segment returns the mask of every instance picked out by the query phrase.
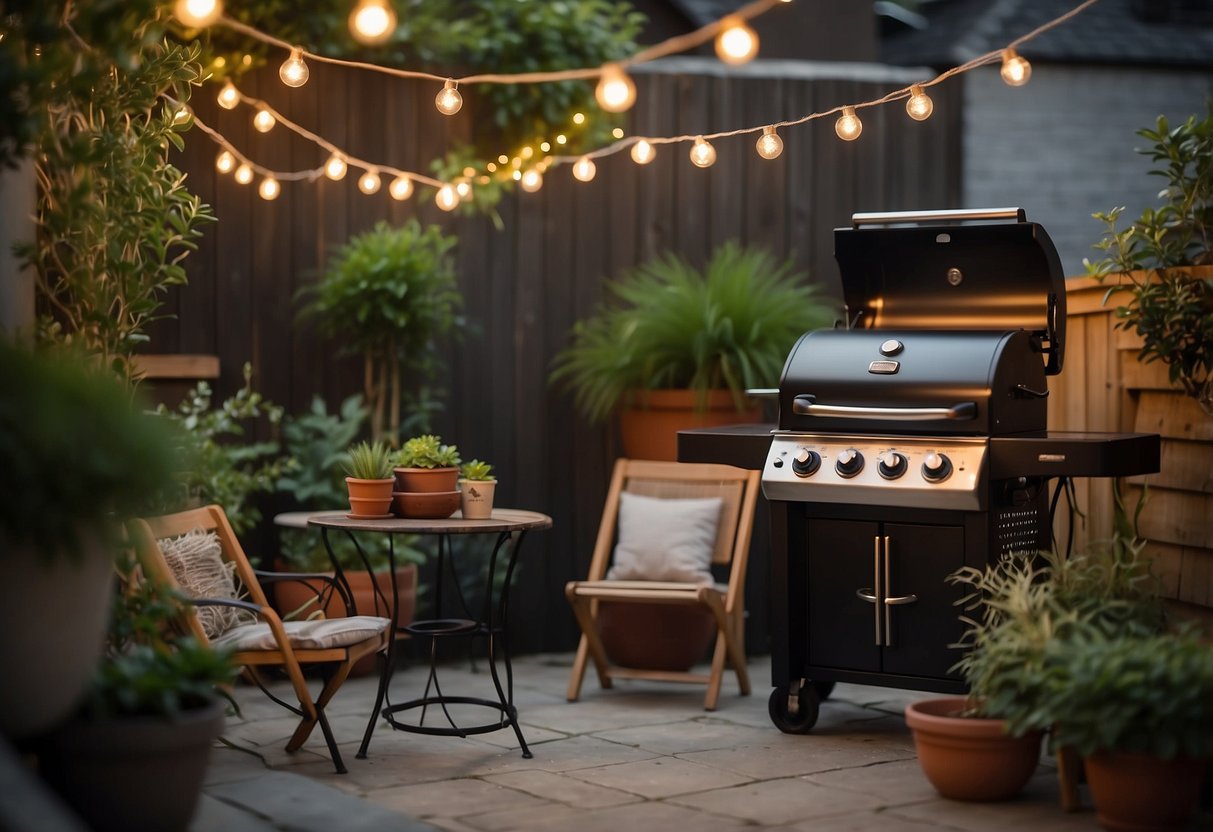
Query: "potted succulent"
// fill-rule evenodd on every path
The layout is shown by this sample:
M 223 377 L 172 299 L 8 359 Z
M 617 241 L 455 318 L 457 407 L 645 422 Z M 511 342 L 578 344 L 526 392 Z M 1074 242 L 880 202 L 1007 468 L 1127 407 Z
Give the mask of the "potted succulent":
M 827 300 L 786 262 L 781 264 L 766 251 L 728 243 L 715 250 L 702 272 L 672 252 L 630 270 L 608 285 L 609 300 L 573 327 L 570 344 L 557 355 L 550 380 L 572 391 L 576 405 L 593 422 L 619 412 L 625 454 L 634 458 L 676 459 L 676 430 L 689 427 L 760 420 L 761 412 L 745 394 L 746 388 L 775 387 L 793 342 L 807 330 L 831 324 L 837 314 L 836 303 Z
M 369 442 L 363 441 L 349 449 L 349 460 L 346 466 L 346 481 L 351 509 L 350 516 L 362 518 L 383 518 L 391 516 L 393 478 L 392 473 L 392 452 L 386 442 Z
M 497 479 L 491 474 L 493 465 L 474 459 L 462 466 L 460 484 L 461 512 L 464 519 L 487 519 L 491 517 L 494 494 Z
M 432 492 L 453 492 L 456 487 L 461 459 L 457 446 L 444 444 L 438 435 L 426 434 L 410 438 L 404 443 L 396 459 L 395 475 L 397 491 L 409 493 Z

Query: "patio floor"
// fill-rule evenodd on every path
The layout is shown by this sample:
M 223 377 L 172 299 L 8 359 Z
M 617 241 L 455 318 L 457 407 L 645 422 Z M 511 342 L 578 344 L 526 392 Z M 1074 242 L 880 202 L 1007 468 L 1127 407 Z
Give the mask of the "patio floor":
M 374 695 L 374 678 L 349 679 L 328 710 L 350 773 L 335 775 L 318 729 L 303 750 L 291 755 L 281 750 L 295 721 L 253 688 L 239 689 L 242 717 L 229 717 L 226 738 L 234 747 L 216 748 L 194 832 L 261 830 L 446 830 L 577 829 L 581 832 L 666 829 L 895 830 L 1097 830 L 1092 810 L 1068 814 L 1060 811 L 1054 761 L 1047 757 L 1020 800 L 996 804 L 967 804 L 939 798 L 921 773 L 901 714 L 905 703 L 930 694 L 839 684 L 810 735 L 782 735 L 767 717 L 768 659 L 751 659 L 752 696 L 738 697 L 734 678 L 726 681 L 716 713 L 702 711 L 702 687 L 621 681 L 613 691 L 601 691 L 588 675 L 581 702 L 569 703 L 563 698 L 572 655 L 527 656 L 515 661 L 516 703 L 534 759 L 522 759 L 510 729 L 463 739 L 392 731 L 380 722 L 365 761 L 354 757 Z M 491 681 L 482 660 L 474 671 L 466 661 L 440 667 L 439 679 L 446 694 L 491 696 Z M 416 665 L 398 671 L 391 687 L 396 702 L 422 695 L 426 669 Z M 1189 828 L 1213 829 L 1213 815 L 1206 811 Z M 485 721 L 486 709 L 475 709 L 469 721 Z

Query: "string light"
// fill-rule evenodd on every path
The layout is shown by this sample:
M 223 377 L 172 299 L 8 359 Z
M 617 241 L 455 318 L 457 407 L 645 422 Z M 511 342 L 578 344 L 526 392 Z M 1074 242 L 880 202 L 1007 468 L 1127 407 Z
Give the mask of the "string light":
M 344 178 L 347 172 L 348 166 L 344 159 L 340 155 L 332 154 L 324 165 L 324 173 L 327 178 L 334 181 L 338 181 Z
M 280 66 L 279 74 L 281 81 L 289 87 L 296 88 L 303 86 L 309 79 L 310 71 L 303 59 L 299 47 L 291 50 L 289 58 Z
M 756 56 L 758 49 L 758 37 L 755 31 L 740 18 L 733 16 L 724 19 L 721 30 L 715 40 L 715 51 L 720 60 L 731 65 L 739 65 L 747 63 Z
M 769 126 L 764 128 L 763 133 L 756 142 L 756 149 L 759 155 L 765 159 L 775 159 L 782 153 L 784 145 L 782 139 L 777 135 L 775 126 Z
M 274 177 L 266 177 L 261 182 L 258 189 L 258 192 L 261 198 L 268 201 L 272 201 L 278 197 L 281 191 L 281 185 Z
M 375 193 L 381 188 L 381 180 L 376 171 L 368 170 L 359 178 L 358 185 L 359 189 L 362 193 L 370 195 Z
M 402 201 L 407 199 L 413 194 L 413 187 L 412 180 L 405 176 L 401 176 L 394 179 L 389 186 L 389 193 L 392 198 L 398 201 Z
M 435 104 L 439 112 L 445 115 L 453 115 L 459 112 L 463 103 L 462 95 L 458 92 L 456 83 L 452 79 L 447 79 L 442 90 L 438 94 L 435 99 Z
M 260 132 L 265 133 L 270 131 L 276 124 L 276 118 L 266 109 L 259 109 L 255 115 L 253 121 L 253 126 Z
M 459 196 L 461 202 L 470 202 L 472 199 L 472 188 L 471 183 L 465 180 L 457 183 L 455 187 L 456 194 Z
M 630 155 L 634 162 L 640 165 L 647 165 L 655 159 L 656 152 L 652 144 L 642 138 L 632 146 Z
M 178 20 L 187 27 L 202 28 L 212 25 L 219 19 L 223 12 L 223 5 L 221 0 L 177 0 L 174 13 Z
M 911 94 L 906 104 L 906 112 L 913 120 L 922 121 L 928 118 L 933 113 L 933 101 L 924 91 L 921 85 L 912 85 L 910 89 Z
M 596 166 L 594 162 L 587 157 L 582 157 L 573 165 L 572 172 L 574 177 L 578 180 L 584 182 L 589 182 L 596 176 Z
M 448 211 L 452 211 L 460 204 L 460 200 L 456 190 L 453 185 L 447 184 L 440 187 L 435 196 L 435 203 L 441 210 Z
M 225 174 L 229 173 L 236 167 L 236 160 L 233 154 L 229 150 L 224 150 L 217 156 L 215 165 L 218 172 Z
M 217 103 L 225 109 L 230 110 L 235 108 L 240 103 L 240 94 L 234 85 L 231 81 L 227 81 L 217 96 Z
M 603 109 L 609 112 L 616 113 L 624 112 L 632 107 L 635 101 L 636 93 L 635 84 L 623 69 L 617 64 L 608 64 L 603 67 L 600 79 L 595 91 L 596 100 Z
M 379 45 L 390 39 L 397 25 L 396 14 L 387 0 L 360 0 L 350 15 L 348 21 L 351 34 L 360 43 L 370 45 Z
M 234 174 L 235 181 L 242 185 L 247 185 L 253 180 L 254 174 L 250 165 L 246 163 L 242 163 L 237 168 Z
M 1001 76 L 1008 85 L 1015 87 L 1023 86 L 1029 81 L 1031 74 L 1031 65 L 1027 60 L 1018 55 L 1014 48 L 1006 48 L 1002 54 L 1002 65 L 1000 71 Z
M 691 162 L 696 166 L 702 168 L 710 167 L 716 160 L 716 152 L 713 146 L 701 137 L 697 137 L 690 151 L 689 155 Z
M 842 114 L 835 123 L 835 131 L 838 137 L 846 141 L 854 141 L 859 137 L 862 131 L 862 123 L 857 115 L 853 106 L 844 106 Z
M 519 185 L 524 191 L 532 193 L 537 191 L 542 187 L 543 181 L 543 177 L 540 171 L 536 168 L 530 168 L 522 173 L 519 179 Z

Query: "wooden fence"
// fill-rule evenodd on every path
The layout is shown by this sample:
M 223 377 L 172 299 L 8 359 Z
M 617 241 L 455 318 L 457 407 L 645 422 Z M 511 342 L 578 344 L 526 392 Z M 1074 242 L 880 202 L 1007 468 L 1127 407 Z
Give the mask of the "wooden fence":
M 773 162 L 756 156 L 753 134 L 715 141 L 720 158 L 712 169 L 696 169 L 687 159 L 688 144 L 660 146 L 654 163 L 637 167 L 625 153 L 600 160 L 595 180 L 578 184 L 565 167 L 550 170 L 540 193 L 509 195 L 500 205 L 501 231 L 489 219 L 448 216 L 415 196 L 406 202 L 358 193 L 354 171 L 342 182 L 285 183 L 281 198 L 271 203 L 214 170 L 218 148 L 198 130 L 192 131 L 180 162 L 194 191 L 213 206 L 219 219 L 189 263 L 190 284 L 170 297 L 170 311 L 178 316 L 153 332 L 152 352 L 217 355 L 220 368 L 217 390 L 225 395 L 239 386 L 242 364 L 253 362 L 256 389 L 297 414 L 319 393 L 332 408 L 360 386 L 359 366 L 294 318 L 293 295 L 315 277 L 333 248 L 382 218 L 396 224 L 413 215 L 459 235 L 458 272 L 467 312 L 477 331 L 448 349 L 447 404 L 436 428 L 466 454 L 494 462 L 501 475 L 498 504 L 540 510 L 554 517 L 554 528 L 528 539 L 514 609 L 518 650 L 552 650 L 572 647 L 576 630 L 562 593 L 564 582 L 585 573 L 617 444 L 614 428 L 589 425 L 546 380 L 553 356 L 566 342 L 569 328 L 599 302 L 604 278 L 670 249 L 701 263 L 714 248 L 732 238 L 791 258 L 830 293 L 839 297 L 830 233 L 855 211 L 955 207 L 959 188 L 960 86 L 934 87 L 935 116 L 925 123 L 912 122 L 898 103 L 862 111 L 864 135 L 850 144 L 834 137 L 832 116 L 782 131 L 786 151 Z M 768 123 L 879 96 L 927 74 L 875 67 L 772 62 L 731 69 L 704 58 L 662 61 L 635 74 L 640 100 L 626 128 L 633 135 L 693 134 Z M 434 85 L 314 65 L 310 84 L 296 91 L 281 86 L 272 67 L 243 80 L 240 87 L 356 156 L 421 171 L 475 118 L 475 89 L 465 91 L 465 111 L 448 120 L 433 110 Z M 276 170 L 317 168 L 327 154 L 279 126 L 264 136 L 252 130 L 250 109 L 220 110 L 209 86 L 194 101 L 198 115 L 258 162 Z M 766 646 L 766 549 L 751 560 L 749 645 L 759 652 Z M 267 510 L 287 507 L 279 497 Z

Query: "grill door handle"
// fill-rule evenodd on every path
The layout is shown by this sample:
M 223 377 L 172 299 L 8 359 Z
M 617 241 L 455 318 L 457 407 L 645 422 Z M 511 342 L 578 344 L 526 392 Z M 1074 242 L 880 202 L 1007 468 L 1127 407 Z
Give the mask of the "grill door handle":
M 976 418 L 977 406 L 975 402 L 963 402 L 947 407 L 919 407 L 901 408 L 831 405 L 817 404 L 810 395 L 802 394 L 793 399 L 793 412 L 798 415 L 827 418 L 858 419 L 876 419 L 902 421 L 930 421 L 943 420 L 964 421 Z

